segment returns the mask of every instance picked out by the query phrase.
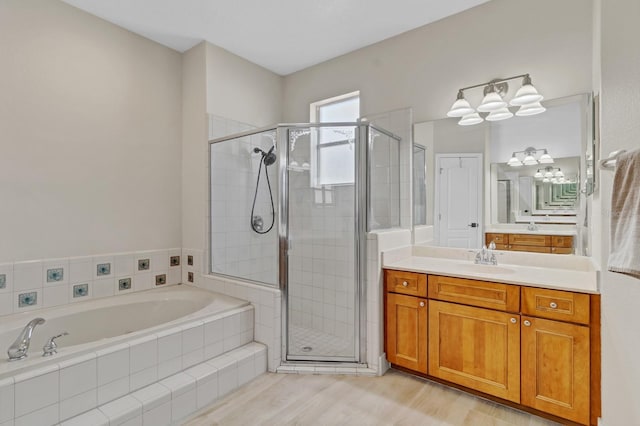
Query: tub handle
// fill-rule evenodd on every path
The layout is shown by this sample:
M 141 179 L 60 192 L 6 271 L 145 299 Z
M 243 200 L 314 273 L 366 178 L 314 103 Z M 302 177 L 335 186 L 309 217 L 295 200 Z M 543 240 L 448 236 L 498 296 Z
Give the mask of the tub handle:
M 47 357 L 57 353 L 57 344 L 55 343 L 55 339 L 69 334 L 69 333 L 65 331 L 60 334 L 52 337 L 51 337 L 43 347 L 43 357 Z

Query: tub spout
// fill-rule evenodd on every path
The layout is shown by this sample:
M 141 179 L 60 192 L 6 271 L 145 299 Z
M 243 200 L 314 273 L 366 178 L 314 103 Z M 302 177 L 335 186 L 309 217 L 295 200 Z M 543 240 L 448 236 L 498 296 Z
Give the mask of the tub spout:
M 34 328 L 38 325 L 45 323 L 45 320 L 42 318 L 35 318 L 28 323 L 21 332 L 13 344 L 9 348 L 7 352 L 9 357 L 9 361 L 13 361 L 23 359 L 27 357 L 27 353 Z

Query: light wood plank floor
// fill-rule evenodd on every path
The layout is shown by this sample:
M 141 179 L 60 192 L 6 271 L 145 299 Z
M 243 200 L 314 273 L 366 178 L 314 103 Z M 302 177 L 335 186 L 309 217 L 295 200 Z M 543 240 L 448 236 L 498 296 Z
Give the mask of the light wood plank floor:
M 368 377 L 317 375 L 279 374 L 267 373 L 215 403 L 206 412 L 186 423 L 187 426 L 235 425 L 431 425 L 505 426 L 509 425 L 526 426 L 550 426 L 556 423 L 484 400 L 441 385 L 390 369 L 383 377 Z

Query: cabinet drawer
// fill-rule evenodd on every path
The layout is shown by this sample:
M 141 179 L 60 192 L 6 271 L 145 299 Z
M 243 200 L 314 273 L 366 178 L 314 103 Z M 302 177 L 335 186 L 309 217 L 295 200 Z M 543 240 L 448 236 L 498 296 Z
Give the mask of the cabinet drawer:
M 504 244 L 508 244 L 509 242 L 509 234 L 495 233 L 486 233 L 485 241 L 488 246 L 492 240 L 493 241 L 494 241 L 496 245 Z
M 504 311 L 514 312 L 518 312 L 520 307 L 520 291 L 518 286 L 505 284 L 433 275 L 429 275 L 428 280 L 428 296 L 429 298 Z
M 551 249 L 551 253 L 554 254 L 573 254 L 573 248 L 556 247 L 552 247 Z
M 414 296 L 423 297 L 427 297 L 427 282 L 426 275 L 417 273 L 391 270 L 385 270 L 386 291 L 389 292 L 404 294 Z
M 555 290 L 526 287 L 522 287 L 522 313 L 533 316 L 558 320 L 582 324 L 589 324 L 590 314 L 590 298 L 588 294 L 577 293 Z
M 529 234 L 509 234 L 509 244 L 515 245 L 538 246 L 543 247 L 547 247 L 551 246 L 551 236 L 547 235 Z
M 553 236 L 551 237 L 552 247 L 556 247 L 571 248 L 573 247 L 573 237 L 571 236 Z
M 509 250 L 514 251 L 536 252 L 537 253 L 551 253 L 551 247 L 536 246 L 528 245 L 509 245 Z
M 507 244 L 496 244 L 496 250 L 509 250 L 509 245 Z

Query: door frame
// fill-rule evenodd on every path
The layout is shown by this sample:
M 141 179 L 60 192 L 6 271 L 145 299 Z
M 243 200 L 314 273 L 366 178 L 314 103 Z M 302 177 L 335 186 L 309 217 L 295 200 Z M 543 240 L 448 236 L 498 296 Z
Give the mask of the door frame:
M 484 227 L 483 213 L 484 209 L 484 165 L 482 153 L 435 153 L 435 165 L 434 172 L 435 176 L 434 183 L 434 237 L 436 244 L 440 246 L 440 203 L 441 165 L 441 160 L 445 158 L 456 158 L 469 157 L 477 159 L 479 165 L 478 169 L 477 184 L 476 188 L 481 202 L 478 202 L 477 211 L 479 239 L 480 247 L 483 245 L 482 237 L 484 233 L 483 229 Z

